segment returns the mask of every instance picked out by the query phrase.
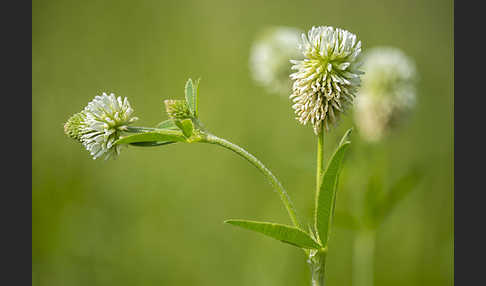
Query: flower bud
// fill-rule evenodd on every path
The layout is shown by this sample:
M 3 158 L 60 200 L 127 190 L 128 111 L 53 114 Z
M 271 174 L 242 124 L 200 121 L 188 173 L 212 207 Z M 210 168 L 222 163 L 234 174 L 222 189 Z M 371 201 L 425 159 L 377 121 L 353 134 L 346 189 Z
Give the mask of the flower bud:
M 181 120 L 194 117 L 193 116 L 185 100 L 178 100 L 166 99 L 168 100 L 164 100 L 165 108 L 166 106 L 166 111 L 170 119 L 176 119 Z

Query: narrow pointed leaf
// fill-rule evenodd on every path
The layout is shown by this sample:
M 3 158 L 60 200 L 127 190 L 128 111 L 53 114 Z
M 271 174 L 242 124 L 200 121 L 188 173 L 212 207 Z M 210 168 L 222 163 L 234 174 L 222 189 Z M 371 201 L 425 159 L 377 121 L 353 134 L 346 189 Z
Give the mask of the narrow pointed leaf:
M 320 241 L 323 246 L 326 246 L 328 240 L 330 224 L 331 224 L 335 202 L 335 198 L 339 175 L 342 168 L 342 163 L 346 152 L 351 142 L 347 140 L 347 139 L 351 131 L 351 129 L 346 132 L 337 149 L 330 159 L 327 167 L 322 176 L 320 189 L 316 196 L 315 225 Z
M 188 105 L 190 111 L 195 117 L 196 111 L 196 96 L 192 79 L 188 79 L 185 86 L 185 95 L 186 101 Z
M 131 143 L 129 144 L 133 146 L 144 147 L 154 147 L 159 146 L 166 145 L 174 143 L 178 143 L 174 141 L 154 141 L 152 142 L 141 142 Z
M 186 119 L 181 121 L 177 120 L 176 119 L 175 123 L 183 133 L 185 137 L 189 138 L 192 134 L 193 132 L 194 126 L 191 119 Z
M 155 131 L 140 133 L 123 137 L 114 142 L 117 144 L 125 144 L 143 142 L 154 142 L 163 141 L 161 142 L 170 141 L 181 142 L 186 140 L 182 133 L 183 132 L 171 130 L 158 130 Z
M 347 130 L 340 141 L 339 145 L 337 146 L 342 146 L 344 143 L 349 142 L 349 138 L 353 130 L 353 128 L 351 128 Z
M 179 129 L 176 125 L 174 121 L 175 120 L 169 119 L 164 121 L 163 121 L 156 125 L 156 128 L 162 129 L 166 129 L 177 130 Z
M 193 88 L 195 96 L 194 97 L 194 117 L 198 118 L 198 103 L 199 89 L 200 77 L 198 80 L 194 82 L 194 88 Z
M 302 248 L 313 249 L 317 249 L 321 246 L 311 238 L 308 234 L 301 230 L 295 227 L 280 224 L 265 222 L 260 222 L 245 220 L 241 220 L 231 219 L 224 222 L 230 224 L 237 226 L 250 230 L 258 232 L 273 238 L 292 245 Z

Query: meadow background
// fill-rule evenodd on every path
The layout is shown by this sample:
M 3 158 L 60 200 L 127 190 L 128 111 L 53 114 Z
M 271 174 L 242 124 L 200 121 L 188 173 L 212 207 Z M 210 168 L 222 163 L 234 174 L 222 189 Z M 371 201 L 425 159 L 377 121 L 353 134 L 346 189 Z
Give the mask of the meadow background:
M 413 166 L 419 166 L 424 178 L 418 187 L 404 199 L 378 232 L 375 285 L 453 285 L 453 0 L 283 1 L 101 1 L 33 0 L 32 29 L 32 280 L 34 286 L 83 285 L 309 285 L 309 270 L 301 250 L 254 233 L 224 224 L 226 218 L 243 218 L 290 223 L 278 196 L 257 170 L 238 156 L 216 146 L 204 144 L 177 144 L 156 148 L 126 148 L 116 161 L 92 160 L 86 150 L 63 134 L 63 123 L 73 114 L 79 111 L 98 93 L 109 92 L 128 97 L 141 126 L 151 126 L 165 119 L 163 99 L 183 97 L 183 87 L 188 77 L 201 77 L 199 107 L 201 119 L 214 133 L 246 148 L 264 162 L 281 180 L 293 199 L 301 215 L 309 222 L 313 211 L 316 139 L 309 125 L 303 128 L 295 121 L 289 98 L 268 93 L 251 79 L 248 61 L 251 46 L 260 30 L 270 25 L 294 26 L 306 31 L 314 25 L 329 25 L 346 29 L 358 35 L 364 50 L 378 45 L 394 45 L 415 59 L 420 76 L 417 108 L 408 125 L 375 147 L 367 145 L 355 134 L 340 182 L 336 206 L 338 211 L 353 211 L 352 196 L 364 189 L 368 174 L 379 172 L 389 185 Z M 327 267 L 328 285 L 351 285 L 351 251 L 355 231 L 335 226 L 331 239 Z M 353 124 L 350 113 L 325 139 L 326 158 L 336 146 L 338 139 Z

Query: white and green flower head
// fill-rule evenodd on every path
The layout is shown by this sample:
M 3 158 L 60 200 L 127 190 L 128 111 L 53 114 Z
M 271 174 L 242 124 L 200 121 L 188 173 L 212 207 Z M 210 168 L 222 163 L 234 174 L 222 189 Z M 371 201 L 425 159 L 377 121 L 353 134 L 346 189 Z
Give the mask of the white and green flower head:
M 130 105 L 127 98 L 116 97 L 112 92 L 109 96 L 104 92 L 101 96 L 97 96 L 80 112 L 74 115 L 65 123 L 64 128 L 65 134 L 83 144 L 93 157 L 93 159 L 104 156 L 105 160 L 114 157 L 120 153 L 121 146 L 113 144 L 120 136 L 123 131 L 127 129 L 128 125 L 139 119 L 132 116 L 133 110 Z
M 361 64 L 358 60 L 361 50 L 361 43 L 354 34 L 342 29 L 328 26 L 320 26 L 311 28 L 307 35 L 302 34 L 302 40 L 299 47 L 305 58 L 301 60 L 291 60 L 293 70 L 297 71 L 289 76 L 294 81 L 290 97 L 294 103 L 292 107 L 297 115 L 296 119 L 305 126 L 310 120 L 315 134 L 319 134 L 322 126 L 327 130 L 335 124 L 341 115 L 352 103 L 360 83 L 360 77 L 362 73 L 359 69 Z
M 291 82 L 288 76 L 291 66 L 289 62 L 290 59 L 302 59 L 303 57 L 298 47 L 301 31 L 295 28 L 282 26 L 276 26 L 272 27 L 268 27 L 261 32 L 252 47 L 250 53 L 250 68 L 251 74 L 254 80 L 265 88 L 270 92 L 280 94 L 287 94 L 291 88 Z
M 408 116 L 415 106 L 416 98 L 415 84 L 416 82 L 416 69 L 413 61 L 403 53 L 400 49 L 392 47 L 377 47 L 370 50 L 363 55 L 363 68 L 365 72 L 362 81 L 362 86 L 359 92 L 354 112 L 354 119 L 361 135 L 364 139 L 370 142 L 374 142 L 378 141 L 391 131 L 400 125 Z

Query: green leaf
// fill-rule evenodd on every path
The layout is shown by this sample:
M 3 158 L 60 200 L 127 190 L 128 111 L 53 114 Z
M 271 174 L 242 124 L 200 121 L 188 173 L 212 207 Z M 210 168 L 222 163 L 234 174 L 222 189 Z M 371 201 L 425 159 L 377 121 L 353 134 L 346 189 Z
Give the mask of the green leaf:
M 180 121 L 181 120 L 176 120 L 175 123 L 183 133 L 185 137 L 190 138 L 193 132 L 194 126 L 191 119 L 187 119 Z
M 389 215 L 398 204 L 401 201 L 418 185 L 422 178 L 422 173 L 416 168 L 411 170 L 397 181 L 383 197 L 379 206 L 379 223 L 383 222 L 385 218 Z
M 200 78 L 196 81 L 195 81 L 193 90 L 194 90 L 195 97 L 194 104 L 194 117 L 198 118 L 198 104 L 199 88 Z
M 196 94 L 192 80 L 192 79 L 189 78 L 186 83 L 185 88 L 185 95 L 186 101 L 188 105 L 190 111 L 196 118 L 197 110 L 196 112 L 197 105 L 197 101 Z
M 133 146 L 144 147 L 152 147 L 166 145 L 174 143 L 178 143 L 177 142 L 171 141 L 156 141 L 152 142 L 141 142 L 131 143 L 129 144 Z
M 258 232 L 273 238 L 292 245 L 303 248 L 318 249 L 320 248 L 320 245 L 316 242 L 305 232 L 295 227 L 278 224 L 274 223 L 264 222 L 260 222 L 245 220 L 241 220 L 231 219 L 224 222 L 230 224 L 237 226 L 250 230 Z
M 351 128 L 347 130 L 340 141 L 340 142 L 338 146 L 338 147 L 343 145 L 344 143 L 349 142 L 350 144 L 349 138 L 353 130 L 353 128 Z
M 320 189 L 316 196 L 315 225 L 321 244 L 325 247 L 327 243 L 329 234 L 329 230 L 333 217 L 335 201 L 335 196 L 338 182 L 338 178 L 340 173 L 344 156 L 350 144 L 348 140 L 349 135 L 351 132 L 350 128 L 343 137 L 337 149 L 330 159 L 327 167 L 322 176 Z
M 179 129 L 176 125 L 174 121 L 175 120 L 169 119 L 164 121 L 163 121 L 156 125 L 155 127 L 161 129 L 166 129 L 177 130 Z
M 125 144 L 143 142 L 156 142 L 160 141 L 162 142 L 171 141 L 178 142 L 176 141 L 182 142 L 187 140 L 185 138 L 182 133 L 183 132 L 171 130 L 165 130 L 161 129 L 161 130 L 139 133 L 132 135 L 122 137 L 115 142 L 115 144 Z

